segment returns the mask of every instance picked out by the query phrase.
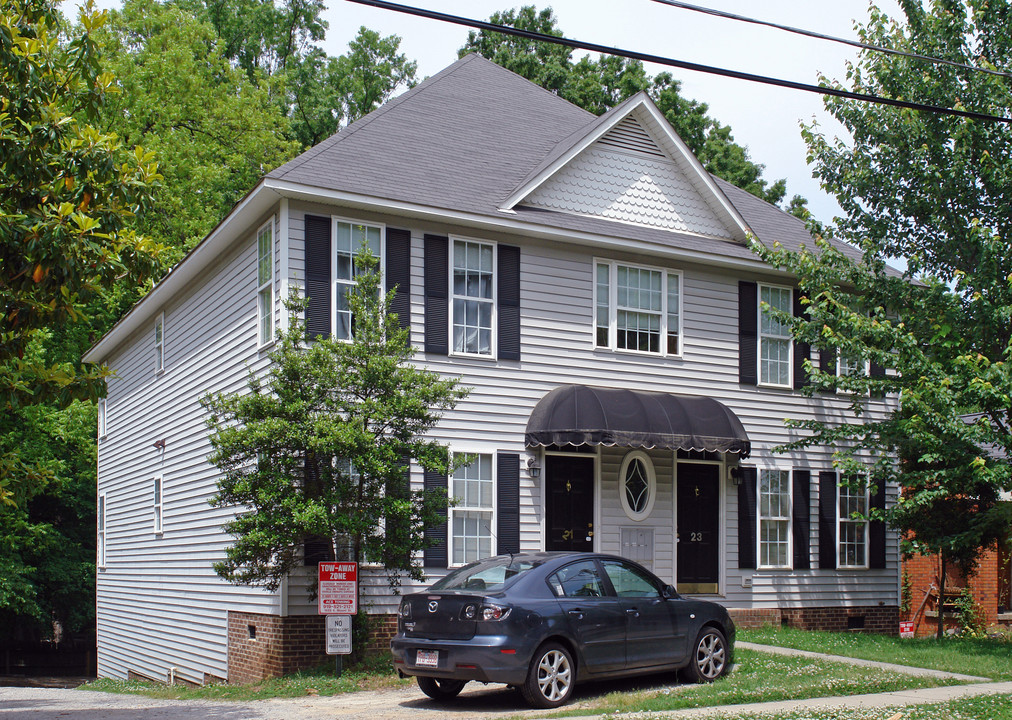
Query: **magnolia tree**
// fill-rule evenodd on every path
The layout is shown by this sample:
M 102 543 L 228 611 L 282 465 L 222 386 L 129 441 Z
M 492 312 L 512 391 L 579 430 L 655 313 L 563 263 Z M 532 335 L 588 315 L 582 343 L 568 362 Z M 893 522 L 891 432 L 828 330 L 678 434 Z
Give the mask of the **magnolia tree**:
M 286 302 L 290 315 L 289 329 L 279 333 L 265 377 L 250 373 L 247 392 L 208 395 L 203 399 L 213 452 L 209 459 L 223 472 L 212 505 L 242 508 L 223 528 L 235 538 L 222 561 L 215 564 L 216 573 L 230 582 L 277 590 L 282 580 L 303 564 L 306 543 L 319 551 L 319 559 L 345 559 L 383 563 L 393 589 L 405 575 L 420 580 L 424 578 L 417 551 L 426 547 L 424 528 L 445 521 L 446 492 L 411 489 L 407 476 L 407 463 L 412 459 L 427 470 L 447 474 L 465 457 L 450 458 L 446 447 L 426 437 L 442 415 L 470 392 L 455 379 L 446 379 L 411 362 L 414 350 L 396 315 L 386 312 L 394 293 L 382 294 L 376 259 L 363 250 L 356 259 L 356 282 L 346 296 L 353 316 L 351 342 L 325 336 L 308 342 L 301 314 L 308 303 L 295 295 Z M 364 623 L 357 623 L 357 647 L 367 634 Z
M 765 260 L 798 276 L 809 317 L 792 319 L 795 336 L 837 362 L 812 363 L 810 392 L 849 391 L 854 418 L 841 424 L 815 421 L 793 423 L 809 433 L 789 448 L 828 443 L 837 447 L 837 462 L 850 478 L 868 469 L 864 458 L 873 457 L 872 482 L 897 482 L 903 491 L 887 517 L 904 535 L 904 552 L 940 555 L 939 596 L 943 595 L 946 566 L 972 574 L 983 552 L 1007 540 L 1012 514 L 1001 494 L 1012 486 L 1007 458 L 1012 456 L 1012 140 L 1008 122 L 978 120 L 832 98 L 825 105 L 852 135 L 848 142 L 828 139 L 813 125 L 804 130 L 816 176 L 836 197 L 845 214 L 833 232 L 862 251 L 856 260 L 821 241 L 801 253 L 755 246 Z M 860 31 L 862 42 L 949 61 L 932 64 L 910 56 L 863 51 L 847 75 L 853 91 L 1008 117 L 1012 112 L 1009 70 L 1012 66 L 1010 3 L 972 0 L 965 2 L 902 3 L 906 22 L 890 19 L 873 6 L 869 22 Z M 884 418 L 866 417 L 866 397 L 887 393 L 897 399 L 897 410 Z M 887 267 L 889 258 L 906 259 L 903 273 Z M 890 370 L 886 374 L 865 372 L 873 364 Z

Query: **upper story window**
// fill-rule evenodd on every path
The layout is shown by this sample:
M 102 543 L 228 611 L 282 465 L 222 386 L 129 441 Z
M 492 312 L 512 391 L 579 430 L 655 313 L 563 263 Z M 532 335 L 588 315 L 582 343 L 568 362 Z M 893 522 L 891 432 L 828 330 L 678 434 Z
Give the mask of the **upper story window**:
M 451 542 L 451 564 L 463 564 L 476 561 L 493 555 L 492 546 L 492 530 L 495 498 L 492 454 L 480 454 L 469 464 L 455 470 L 452 479 L 452 494 L 457 504 L 450 508 Z
M 161 475 L 153 477 L 153 533 L 160 534 L 163 530 L 163 488 Z
M 334 234 L 335 260 L 334 264 L 335 286 L 335 337 L 344 340 L 351 340 L 353 331 L 353 321 L 352 314 L 348 301 L 348 294 L 362 270 L 356 261 L 356 256 L 365 246 L 376 259 L 382 258 L 382 226 L 335 219 Z
M 791 502 L 790 489 L 790 472 L 785 470 L 763 469 L 758 473 L 759 525 L 759 567 L 786 568 L 790 567 Z
M 760 310 L 759 337 L 759 383 L 784 387 L 791 387 L 792 353 L 792 337 L 790 328 L 774 316 L 772 311 L 780 311 L 790 315 L 792 311 L 792 292 L 790 288 L 765 285 L 759 285 Z
M 97 511 L 97 564 L 100 568 L 106 566 L 106 493 L 101 493 L 98 498 Z
M 154 332 L 155 366 L 156 373 L 160 373 L 164 371 L 164 313 L 160 313 L 156 321 Z
M 105 438 L 107 433 L 107 398 L 100 398 L 97 403 L 97 435 L 99 439 Z
M 453 241 L 451 270 L 452 314 L 452 352 L 479 355 L 493 355 L 493 328 L 495 300 L 495 254 L 493 245 L 482 242 L 458 239 Z
M 869 505 L 869 492 L 866 487 L 857 489 L 842 484 L 839 486 L 838 501 L 838 568 L 868 568 L 868 532 L 869 522 L 867 516 Z
M 260 346 L 270 343 L 274 338 L 274 262 L 273 217 L 258 230 L 257 237 L 257 274 L 258 342 Z
M 600 347 L 664 355 L 681 355 L 681 273 L 654 268 L 599 261 L 595 263 L 595 345 Z

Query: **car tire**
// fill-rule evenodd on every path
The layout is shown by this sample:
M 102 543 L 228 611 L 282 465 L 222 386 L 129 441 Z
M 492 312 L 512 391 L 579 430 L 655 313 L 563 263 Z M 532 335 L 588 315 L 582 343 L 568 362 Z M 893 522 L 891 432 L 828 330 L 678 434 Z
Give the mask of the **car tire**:
M 538 648 L 533 657 L 526 680 L 520 689 L 525 701 L 534 708 L 553 708 L 563 705 L 571 698 L 576 678 L 575 665 L 569 650 L 557 643 L 547 643 Z
M 689 665 L 682 669 L 681 675 L 685 680 L 698 683 L 705 683 L 714 681 L 724 675 L 728 671 L 729 651 L 728 644 L 724 634 L 719 628 L 712 626 L 706 626 L 701 629 L 693 645 Z
M 459 694 L 466 683 L 466 680 L 458 680 L 428 677 L 424 676 L 417 676 L 416 678 L 419 687 L 425 695 L 435 700 L 444 701 L 450 700 L 454 698 Z

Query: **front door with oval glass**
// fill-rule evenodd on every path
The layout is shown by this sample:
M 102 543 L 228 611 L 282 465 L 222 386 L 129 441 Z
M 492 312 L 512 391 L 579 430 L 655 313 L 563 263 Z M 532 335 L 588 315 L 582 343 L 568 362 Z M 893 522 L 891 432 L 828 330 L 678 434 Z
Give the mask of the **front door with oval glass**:
M 594 471 L 595 461 L 593 457 L 569 455 L 547 455 L 545 459 L 546 531 L 546 551 L 592 551 L 594 531 Z
M 679 592 L 694 594 L 712 594 L 718 592 L 719 570 L 719 486 L 720 466 L 708 464 L 678 463 L 677 470 L 677 587 Z

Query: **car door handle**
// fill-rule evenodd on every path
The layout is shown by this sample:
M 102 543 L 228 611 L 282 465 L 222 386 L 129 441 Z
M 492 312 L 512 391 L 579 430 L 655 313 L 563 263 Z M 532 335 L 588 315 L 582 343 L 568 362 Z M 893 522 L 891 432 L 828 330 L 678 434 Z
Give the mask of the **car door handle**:
M 627 608 L 626 613 L 633 616 L 634 617 L 638 617 L 640 616 L 640 612 L 635 608 L 631 608 L 633 609 L 628 609 Z
M 578 609 L 572 609 L 568 610 L 568 614 L 582 620 L 583 618 L 583 612 Z

